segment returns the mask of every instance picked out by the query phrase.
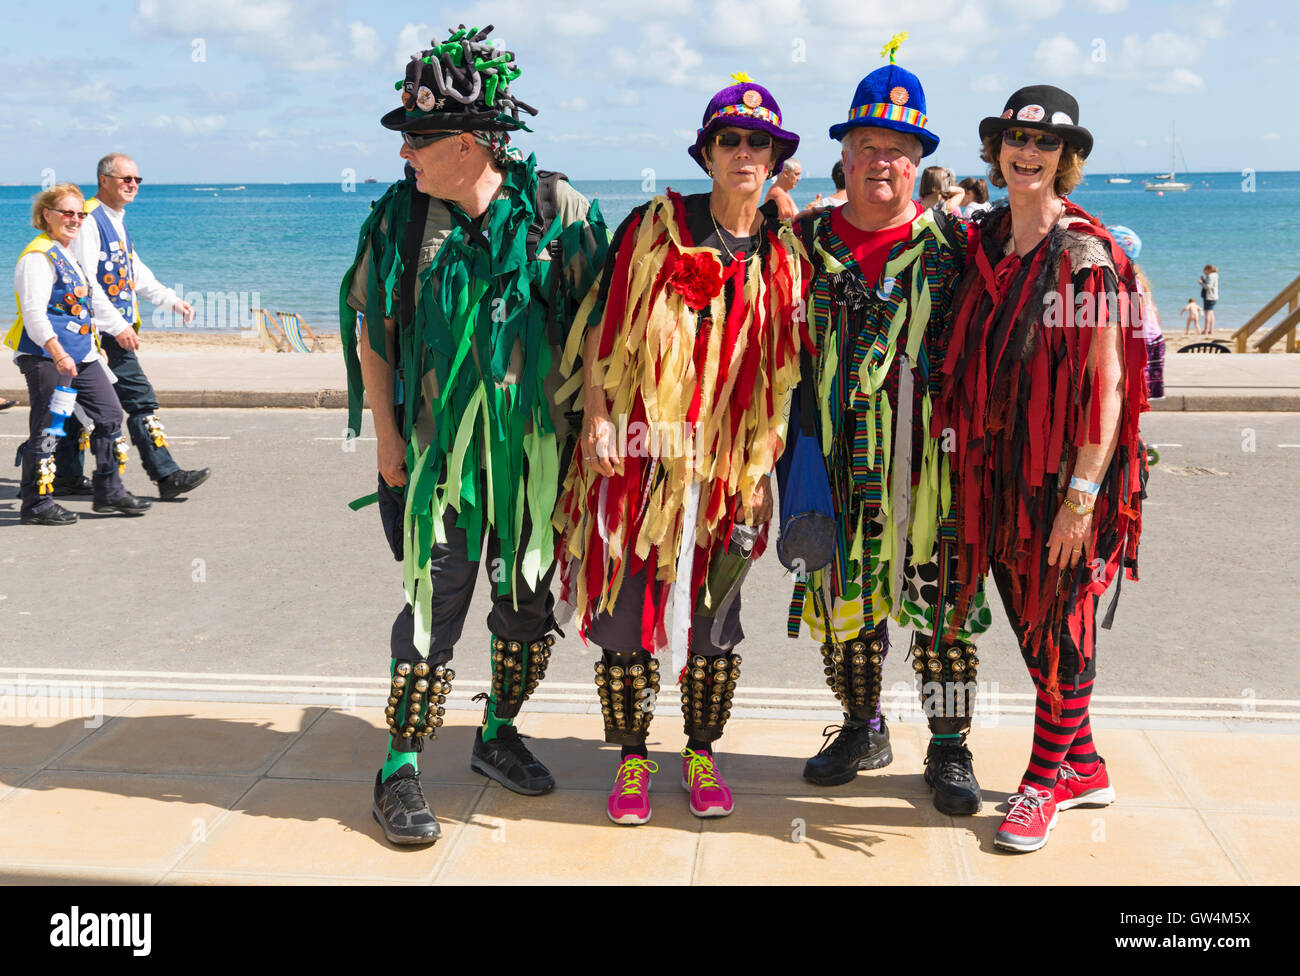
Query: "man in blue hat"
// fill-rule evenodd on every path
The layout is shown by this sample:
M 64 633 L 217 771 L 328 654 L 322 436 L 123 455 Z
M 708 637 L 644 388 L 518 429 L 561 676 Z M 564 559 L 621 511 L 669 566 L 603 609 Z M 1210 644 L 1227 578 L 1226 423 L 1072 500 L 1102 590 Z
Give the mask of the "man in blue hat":
M 841 142 L 848 203 L 801 222 L 800 234 L 814 267 L 809 296 L 809 327 L 816 347 L 815 374 L 822 407 L 819 436 L 830 479 L 839 533 L 831 564 L 797 582 L 791 610 L 791 636 L 796 636 L 800 617 L 821 645 L 827 679 L 844 709 L 844 722 L 805 766 L 804 779 L 822 786 L 849 783 L 860 769 L 880 769 L 893 761 L 888 728 L 880 707 L 890 616 L 917 629 L 911 651 L 932 733 L 926 772 L 936 807 L 947 814 L 973 814 L 980 808 L 980 794 L 966 745 L 977 665 L 972 638 L 992 622 L 981 591 L 965 620 L 954 620 L 956 513 L 950 502 L 948 457 L 928 427 L 944 351 L 947 314 L 964 257 L 966 226 L 938 209 L 928 211 L 912 199 L 919 161 L 936 150 L 939 140 L 929 127 L 923 88 L 914 74 L 890 62 L 860 82 L 845 121 L 831 127 L 829 136 Z

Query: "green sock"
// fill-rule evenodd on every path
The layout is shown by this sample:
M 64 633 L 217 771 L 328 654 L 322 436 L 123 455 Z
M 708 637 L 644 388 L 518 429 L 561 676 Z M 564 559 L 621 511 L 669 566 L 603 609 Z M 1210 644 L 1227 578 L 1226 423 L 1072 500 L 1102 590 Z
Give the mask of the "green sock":
M 390 740 L 384 763 L 381 772 L 381 782 L 386 780 L 405 764 L 410 764 L 418 774 L 418 753 L 411 751 L 402 751 L 398 746 L 396 738 L 390 735 Z M 395 673 L 398 661 L 391 661 L 390 666 L 390 677 Z
M 483 742 L 487 742 L 496 738 L 501 728 L 513 724 L 513 718 L 500 718 L 495 715 L 495 700 L 489 698 L 485 721 L 482 727 L 481 737 Z
M 932 741 L 945 740 L 958 740 L 962 738 L 961 734 L 932 734 Z

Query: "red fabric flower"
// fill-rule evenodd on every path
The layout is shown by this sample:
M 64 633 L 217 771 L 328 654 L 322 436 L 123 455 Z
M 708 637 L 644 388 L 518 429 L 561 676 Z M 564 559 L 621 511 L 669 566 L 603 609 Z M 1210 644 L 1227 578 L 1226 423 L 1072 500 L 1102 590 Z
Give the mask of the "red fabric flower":
M 722 266 L 716 257 L 707 251 L 680 255 L 668 282 L 671 288 L 682 296 L 687 306 L 696 311 L 705 310 L 722 289 Z

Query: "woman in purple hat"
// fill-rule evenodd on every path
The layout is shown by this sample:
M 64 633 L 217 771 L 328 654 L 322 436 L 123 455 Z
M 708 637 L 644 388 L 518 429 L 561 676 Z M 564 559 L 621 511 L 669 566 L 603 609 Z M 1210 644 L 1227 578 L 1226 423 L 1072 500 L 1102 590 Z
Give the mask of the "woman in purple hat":
M 623 748 L 606 812 L 616 823 L 641 824 L 650 820 L 649 785 L 657 766 L 647 758 L 647 734 L 660 681 L 658 655 L 671 648 L 673 674 L 681 683 L 686 745 L 682 752 L 682 782 L 697 817 L 731 814 L 733 799 L 711 753 L 727 719 L 740 668 L 739 586 L 749 559 L 762 551 L 772 503 L 768 476 L 783 447 L 789 399 L 798 374 L 801 273 L 796 240 L 770 204 L 760 207 L 765 181 L 792 155 L 799 137 L 783 128 L 779 107 L 769 91 L 741 75 L 710 100 L 690 155 L 713 179 L 711 192 L 684 197 L 670 191 L 629 214 L 614 236 L 601 280 L 580 311 L 565 357 L 570 363 L 582 347 L 585 384 L 585 426 L 556 513 L 562 571 L 562 600 L 576 608 L 582 636 L 603 649 L 595 671 L 607 741 Z
M 1116 797 L 1090 733 L 1089 707 L 1096 667 L 1095 646 L 1098 599 L 1123 568 L 1135 580 L 1146 468 L 1137 419 L 1147 407 L 1143 330 L 1128 323 L 1137 289 L 1130 261 L 1103 226 L 1068 199 L 1092 147 L 1092 135 L 1078 124 L 1078 104 L 1070 94 L 1051 86 L 1031 86 L 1012 94 L 1000 116 L 985 118 L 979 128 L 991 183 L 1008 189 L 1009 201 L 983 213 L 972 227 L 966 270 L 954 300 L 954 320 L 935 428 L 955 431 L 960 508 L 959 550 L 967 583 L 992 572 L 1038 695 L 1030 760 L 994 844 L 1010 851 L 1034 851 L 1044 846 L 1059 809 L 1106 805 Z

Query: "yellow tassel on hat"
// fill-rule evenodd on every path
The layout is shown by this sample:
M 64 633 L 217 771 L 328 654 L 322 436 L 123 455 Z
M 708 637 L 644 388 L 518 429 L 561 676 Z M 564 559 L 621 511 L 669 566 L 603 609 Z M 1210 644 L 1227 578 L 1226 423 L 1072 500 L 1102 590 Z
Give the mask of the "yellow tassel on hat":
M 730 75 L 736 84 L 756 83 L 747 73 L 742 71 L 743 72 L 734 72 Z
M 907 30 L 895 33 L 881 50 L 881 54 L 882 58 L 888 57 L 888 59 L 891 64 L 895 63 L 895 56 L 902 43 L 909 37 Z

